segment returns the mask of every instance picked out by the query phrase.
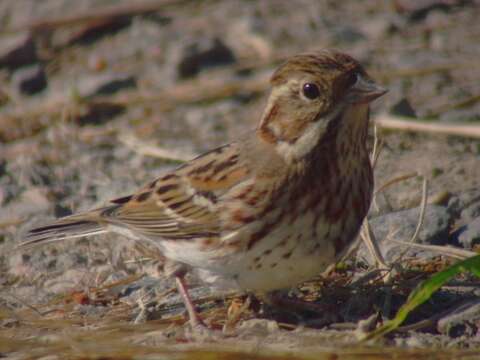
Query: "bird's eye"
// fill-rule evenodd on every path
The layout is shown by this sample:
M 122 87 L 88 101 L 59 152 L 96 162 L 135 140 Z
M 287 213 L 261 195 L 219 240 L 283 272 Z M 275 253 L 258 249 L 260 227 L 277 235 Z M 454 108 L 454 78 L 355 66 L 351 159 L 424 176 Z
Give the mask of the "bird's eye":
M 358 78 L 358 74 L 356 73 L 350 73 L 347 78 L 346 80 L 346 84 L 347 88 L 349 88 L 355 84 Z
M 305 83 L 302 88 L 303 95 L 307 98 L 311 100 L 315 99 L 319 97 L 320 93 L 319 89 L 317 85 L 312 83 Z

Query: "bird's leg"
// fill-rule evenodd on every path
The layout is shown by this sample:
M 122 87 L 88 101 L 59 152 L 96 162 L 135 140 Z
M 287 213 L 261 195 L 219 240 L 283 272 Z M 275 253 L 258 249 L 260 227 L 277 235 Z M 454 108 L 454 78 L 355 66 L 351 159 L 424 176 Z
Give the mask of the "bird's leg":
M 178 291 L 180 293 L 189 316 L 190 323 L 193 329 L 200 327 L 204 327 L 205 326 L 195 309 L 195 307 L 188 291 L 188 288 L 186 284 L 183 276 L 176 276 L 175 278 Z

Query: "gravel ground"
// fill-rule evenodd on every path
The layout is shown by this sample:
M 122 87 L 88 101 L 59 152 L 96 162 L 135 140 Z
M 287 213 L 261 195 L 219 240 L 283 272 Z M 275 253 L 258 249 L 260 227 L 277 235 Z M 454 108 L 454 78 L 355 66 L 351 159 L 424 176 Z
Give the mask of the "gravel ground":
M 219 341 L 218 335 L 193 343 L 184 324 L 183 308 L 169 281 L 158 278 L 158 262 L 144 261 L 145 252 L 117 235 L 100 236 L 23 251 L 14 251 L 25 230 L 54 218 L 98 206 L 112 198 L 124 195 L 197 153 L 227 142 L 256 126 L 268 93 L 268 77 L 283 57 L 310 49 L 334 47 L 358 57 L 376 79 L 391 91 L 374 105 L 373 117 L 404 116 L 434 124 L 477 125 L 480 118 L 480 44 L 479 1 L 433 0 L 306 1 L 113 1 L 24 0 L 0 2 L 0 353 L 20 358 L 32 349 L 45 349 L 34 356 L 74 357 L 84 353 L 70 342 L 99 343 L 91 348 L 88 359 L 108 353 L 103 348 L 123 349 L 149 355 L 181 349 L 214 349 L 227 358 L 236 358 L 235 352 L 248 349 L 271 358 L 285 352 L 302 356 L 350 358 L 390 354 L 409 357 L 413 348 L 429 359 L 429 349 L 444 348 L 444 357 L 473 358 L 480 347 L 479 282 L 465 276 L 441 290 L 409 319 L 410 325 L 429 318 L 432 323 L 415 331 L 398 333 L 371 347 L 358 347 L 353 333 L 359 321 L 372 315 L 391 318 L 417 282 L 453 261 L 437 251 L 410 248 L 402 264 L 405 269 L 390 287 L 375 283 L 352 286 L 367 270 L 371 260 L 364 248 L 336 269 L 331 277 L 308 283 L 288 294 L 337 308 L 334 313 L 285 315 L 255 300 L 236 323 L 235 334 Z M 387 261 L 396 261 L 401 246 L 388 240 L 409 240 L 417 224 L 423 176 L 428 179 L 429 207 L 417 242 L 479 251 L 480 245 L 480 143 L 472 137 L 406 132 L 378 128 L 384 146 L 375 173 L 377 188 L 397 177 L 412 175 L 380 192 L 369 218 Z M 213 328 L 222 327 L 227 311 L 246 298 L 227 294 L 217 295 L 199 284 L 193 292 Z

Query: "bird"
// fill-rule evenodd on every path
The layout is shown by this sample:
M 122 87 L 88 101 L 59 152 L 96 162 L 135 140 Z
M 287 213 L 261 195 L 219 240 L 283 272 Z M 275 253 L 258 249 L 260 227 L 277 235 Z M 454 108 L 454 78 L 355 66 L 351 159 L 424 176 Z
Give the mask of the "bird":
M 256 128 L 232 142 L 209 151 L 160 176 L 133 194 L 114 199 L 106 206 L 61 218 L 52 223 L 29 230 L 21 247 L 110 232 L 126 236 L 134 241 L 145 241 L 154 246 L 168 261 L 170 274 L 175 280 L 193 327 L 201 325 L 202 321 L 190 296 L 185 276 L 190 270 L 198 273 L 201 279 L 212 285 L 223 282 L 243 291 L 269 292 L 292 287 L 321 273 L 343 255 L 353 243 L 368 212 L 372 198 L 374 181 L 367 144 L 370 103 L 388 92 L 370 77 L 359 62 L 349 55 L 333 49 L 322 49 L 291 56 L 274 71 L 270 81 L 271 88 L 267 103 Z

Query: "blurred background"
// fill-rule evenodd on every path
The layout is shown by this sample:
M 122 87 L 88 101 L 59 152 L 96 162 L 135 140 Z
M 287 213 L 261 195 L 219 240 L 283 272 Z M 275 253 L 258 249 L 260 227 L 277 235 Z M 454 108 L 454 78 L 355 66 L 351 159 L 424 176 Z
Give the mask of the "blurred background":
M 253 129 L 261 116 L 269 90 L 268 79 L 275 67 L 290 55 L 318 48 L 333 47 L 351 54 L 363 63 L 373 77 L 390 91 L 373 105 L 373 119 L 409 118 L 412 123 L 425 122 L 435 125 L 477 125 L 480 119 L 480 2 L 475 0 L 364 0 L 188 1 L 2 0 L 0 4 L 0 274 L 0 283 L 7 284 L 42 273 L 41 285 L 19 287 L 16 294 L 41 301 L 77 282 L 90 281 L 85 269 L 98 273 L 105 262 L 129 271 L 118 259 L 130 257 L 118 237 L 112 242 L 78 242 L 78 248 L 67 245 L 26 254 L 5 255 L 26 229 L 50 219 L 101 205 L 110 198 L 122 196 L 200 152 L 235 139 L 239 134 Z M 391 187 L 379 198 L 371 216 L 419 206 L 421 194 L 421 174 L 430 180 L 428 192 L 432 200 L 445 208 L 443 240 L 449 242 L 455 229 L 471 223 L 480 216 L 480 144 L 475 129 L 465 136 L 440 135 L 415 131 L 406 132 L 378 127 L 384 146 L 376 170 L 376 181 L 378 187 L 398 175 L 409 179 Z M 474 248 L 480 241 L 475 233 L 465 243 L 467 248 Z

